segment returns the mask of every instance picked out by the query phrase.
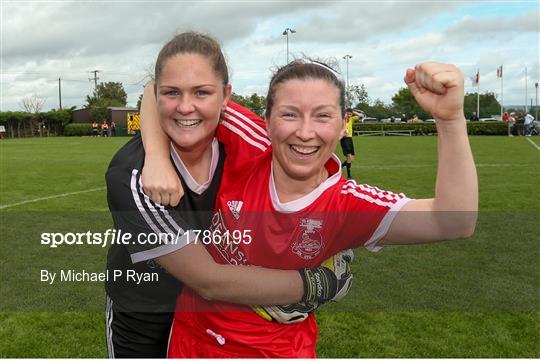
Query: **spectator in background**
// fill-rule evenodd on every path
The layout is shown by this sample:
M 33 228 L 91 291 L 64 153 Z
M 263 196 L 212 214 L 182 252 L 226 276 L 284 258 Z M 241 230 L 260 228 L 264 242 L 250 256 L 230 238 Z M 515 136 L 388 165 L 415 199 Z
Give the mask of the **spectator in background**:
M 414 114 L 411 122 L 414 123 L 419 123 L 420 121 L 417 115 L 415 114 Z
M 525 135 L 524 128 L 525 117 L 524 113 L 520 112 L 515 116 L 516 122 L 516 126 L 518 135 Z
M 94 120 L 92 124 L 92 135 L 93 137 L 97 137 L 98 135 L 99 127 L 98 123 Z
M 504 113 L 501 118 L 501 120 L 507 123 L 507 128 L 509 137 L 511 134 L 511 130 L 509 122 L 509 116 L 508 112 L 504 112 Z
M 475 121 L 479 121 L 478 114 L 477 116 L 476 112 L 473 112 L 470 118 L 471 123 L 472 122 Z
M 112 136 L 116 136 L 116 125 L 114 121 L 111 121 L 110 129 L 111 135 Z
M 109 126 L 106 120 L 104 120 L 102 126 L 102 135 L 103 137 L 107 137 L 108 135 Z
M 403 113 L 400 119 L 401 122 L 407 122 L 407 117 L 405 113 Z
M 508 122 L 509 132 L 509 136 L 511 136 L 518 135 L 516 123 L 516 116 L 515 112 L 511 112 L 509 115 Z
M 526 112 L 524 114 L 524 135 L 527 136 L 531 136 L 531 132 L 533 127 L 534 117 L 530 113 Z

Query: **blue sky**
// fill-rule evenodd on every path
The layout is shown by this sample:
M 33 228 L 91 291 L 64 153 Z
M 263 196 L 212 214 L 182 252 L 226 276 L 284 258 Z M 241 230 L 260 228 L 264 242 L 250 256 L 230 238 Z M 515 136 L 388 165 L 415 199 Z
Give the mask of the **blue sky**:
M 480 91 L 500 92 L 500 82 L 495 73 L 497 66 L 504 65 L 504 104 L 521 104 L 525 102 L 525 67 L 528 71 L 528 98 L 534 97 L 534 83 L 539 81 L 539 40 L 540 14 L 538 1 L 484 1 L 393 1 L 261 2 L 128 2 L 16 2 L 2 1 L 1 110 L 20 110 L 20 99 L 33 94 L 46 98 L 45 110 L 58 107 L 58 77 L 62 78 L 63 106 L 83 106 L 86 95 L 92 93 L 93 83 L 88 81 L 90 70 L 99 69 L 100 81 L 121 81 L 128 92 L 128 104 L 135 105 L 160 48 L 175 32 L 190 29 L 208 32 L 221 40 L 229 61 L 234 92 L 246 95 L 255 92 L 265 95 L 272 68 L 284 63 L 286 58 L 286 42 L 282 32 L 287 26 L 298 31 L 289 37 L 292 56 L 310 55 L 325 58 L 335 58 L 344 73 L 346 67 L 342 55 L 349 54 L 353 56 L 349 64 L 350 84 L 366 84 L 371 100 L 380 99 L 387 103 L 403 84 L 402 78 L 406 68 L 424 61 L 433 60 L 457 64 L 467 78 L 480 69 Z M 475 91 L 470 82 L 466 80 L 466 91 Z

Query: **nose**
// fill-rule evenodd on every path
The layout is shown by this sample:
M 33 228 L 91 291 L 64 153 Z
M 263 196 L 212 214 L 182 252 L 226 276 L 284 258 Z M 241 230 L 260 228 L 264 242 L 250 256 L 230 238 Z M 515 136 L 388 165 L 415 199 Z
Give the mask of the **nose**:
M 298 123 L 298 127 L 296 131 L 296 136 L 300 139 L 304 141 L 310 140 L 314 137 L 314 133 L 313 122 L 309 117 L 305 117 Z
M 179 98 L 178 103 L 176 107 L 176 111 L 181 114 L 189 114 L 195 111 L 195 109 L 193 101 L 189 95 L 184 95 Z

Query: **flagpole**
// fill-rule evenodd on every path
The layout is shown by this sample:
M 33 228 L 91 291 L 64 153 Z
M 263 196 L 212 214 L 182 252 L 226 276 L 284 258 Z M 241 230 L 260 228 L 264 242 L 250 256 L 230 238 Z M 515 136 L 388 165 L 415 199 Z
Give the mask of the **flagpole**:
M 480 118 L 479 107 L 479 69 L 477 69 L 476 81 L 477 85 L 477 111 L 476 113 L 478 118 Z
M 525 69 L 525 112 L 527 112 L 527 66 Z
M 504 113 L 503 96 L 503 78 L 504 74 L 503 71 L 503 67 L 501 64 L 500 68 L 501 82 L 501 120 Z

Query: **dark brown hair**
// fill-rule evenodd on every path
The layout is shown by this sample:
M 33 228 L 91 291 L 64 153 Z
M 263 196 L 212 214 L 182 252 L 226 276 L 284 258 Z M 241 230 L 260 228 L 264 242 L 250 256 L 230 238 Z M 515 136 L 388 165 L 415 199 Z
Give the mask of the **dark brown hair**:
M 345 109 L 345 85 L 339 73 L 334 69 L 328 65 L 322 62 L 309 59 L 297 59 L 279 68 L 274 74 L 271 79 L 266 99 L 266 108 L 265 115 L 268 119 L 271 114 L 271 109 L 274 104 L 275 93 L 279 84 L 283 83 L 289 80 L 296 79 L 300 80 L 311 79 L 318 79 L 327 81 L 338 89 L 339 93 L 339 100 L 342 117 Z
M 228 68 L 221 47 L 218 41 L 208 35 L 196 32 L 184 32 L 175 36 L 167 43 L 162 48 L 158 56 L 155 67 L 155 81 L 158 82 L 165 63 L 168 59 L 178 54 L 198 54 L 207 58 L 218 76 L 220 76 L 223 82 L 224 88 L 229 84 Z

